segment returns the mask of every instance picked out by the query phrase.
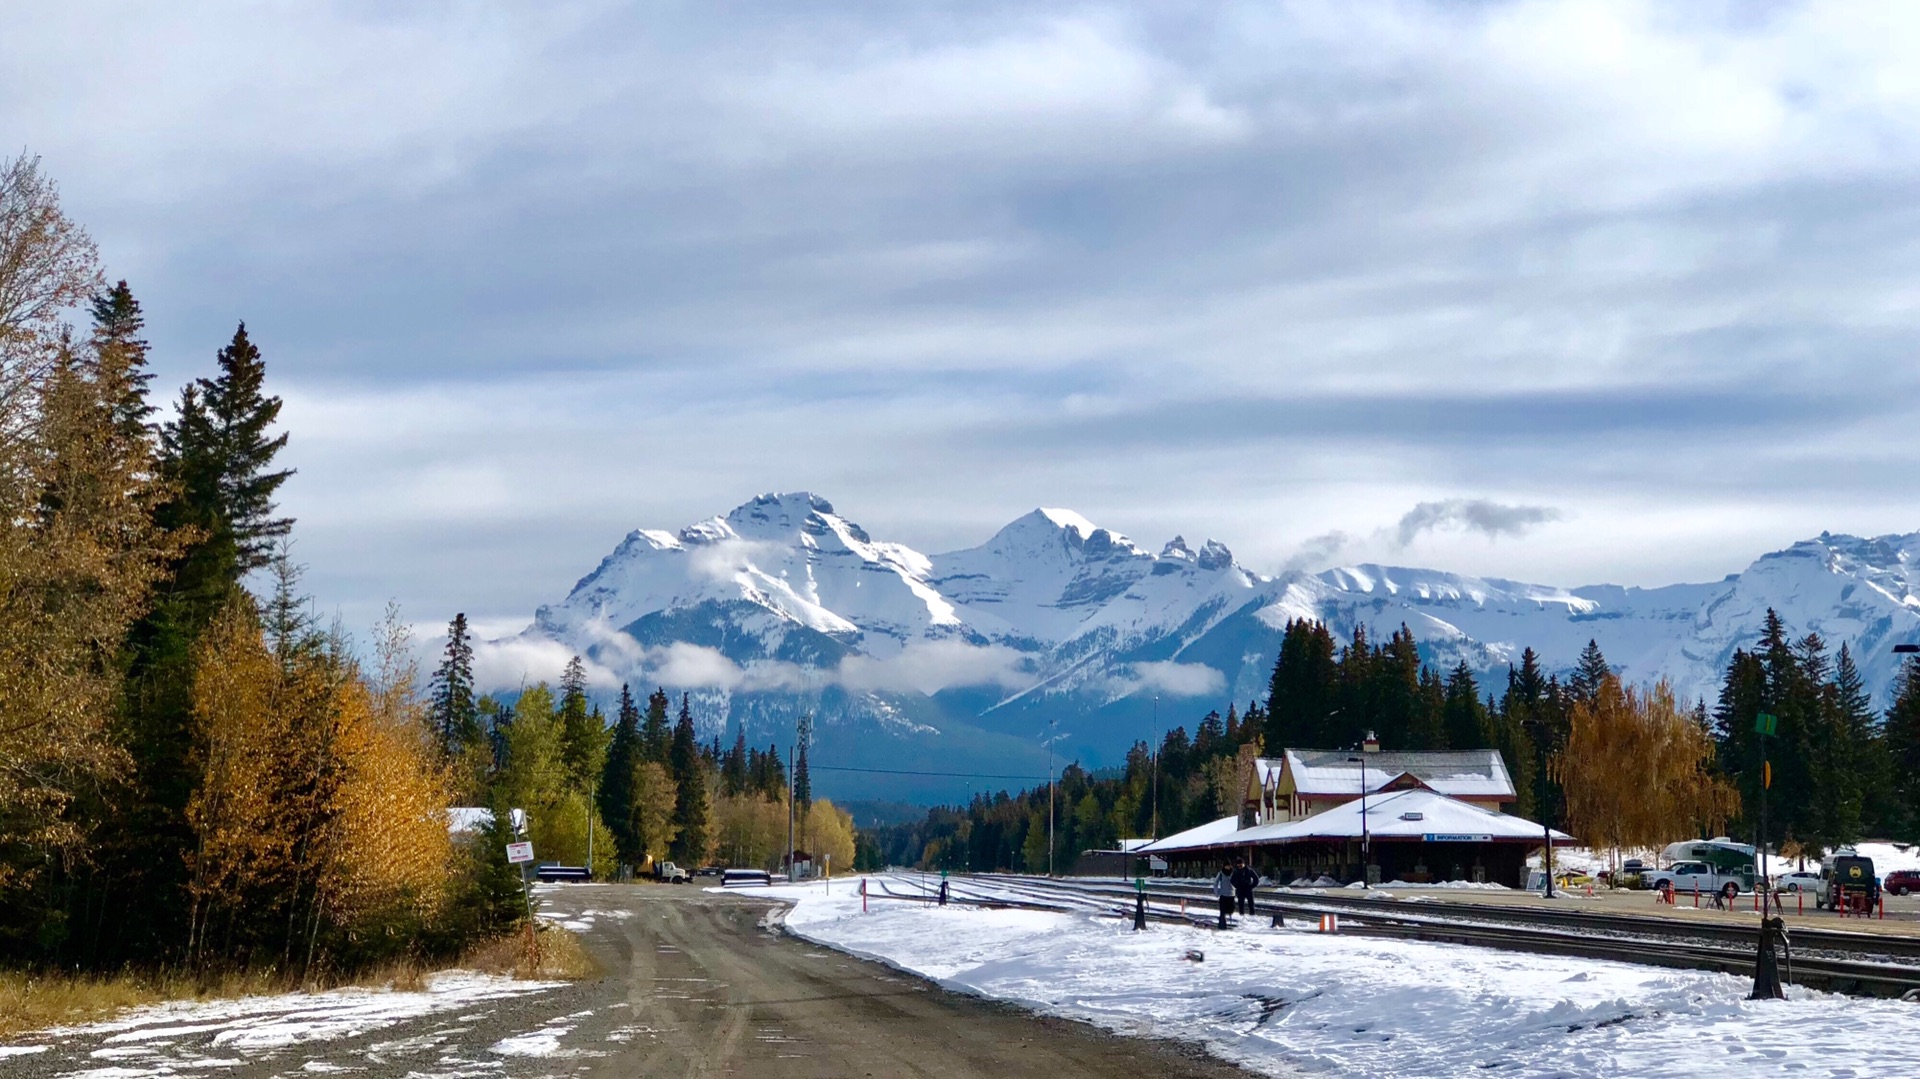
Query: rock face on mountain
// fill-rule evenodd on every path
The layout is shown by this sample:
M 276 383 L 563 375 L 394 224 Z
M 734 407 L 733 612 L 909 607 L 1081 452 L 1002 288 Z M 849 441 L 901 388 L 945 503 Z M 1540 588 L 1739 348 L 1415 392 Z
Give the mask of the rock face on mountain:
M 1777 609 L 1794 635 L 1817 632 L 1834 648 L 1849 643 L 1873 687 L 1883 690 L 1895 671 L 1890 644 L 1920 637 L 1920 601 L 1913 589 L 1920 534 L 1863 539 L 1826 534 L 1768 555 L 1719 582 L 1644 589 L 1602 585 L 1572 589 L 1369 564 L 1268 578 L 1240 566 L 1222 544 L 1173 538 L 1156 554 L 1068 510 L 1038 509 L 1008 524 L 979 547 L 933 556 L 873 538 L 817 495 L 768 494 L 678 532 L 635 530 L 558 604 L 541 608 L 523 636 L 560 641 L 620 678 L 691 692 L 711 735 L 744 727 L 751 741 L 785 744 L 795 716 L 811 710 L 822 734 L 815 781 L 823 790 L 953 797 L 960 788 L 1017 787 L 1046 773 L 1042 738 L 1064 733 L 1059 752 L 1093 766 L 1118 760 L 1132 741 L 1215 708 L 1262 695 L 1284 624 L 1292 618 L 1320 618 L 1344 636 L 1359 622 L 1382 634 L 1407 623 L 1429 662 L 1497 675 L 1529 645 L 1550 668 L 1568 668 L 1589 638 L 1629 680 L 1670 679 L 1684 699 L 1713 699 L 1731 651 L 1757 640 L 1766 609 Z M 978 779 L 901 776 L 895 772 L 965 773 Z M 832 772 L 829 765 L 888 770 Z

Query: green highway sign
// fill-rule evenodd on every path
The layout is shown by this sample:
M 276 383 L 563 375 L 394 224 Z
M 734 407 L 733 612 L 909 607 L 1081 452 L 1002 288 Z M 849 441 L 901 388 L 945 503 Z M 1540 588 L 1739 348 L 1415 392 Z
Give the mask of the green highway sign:
M 1755 722 L 1754 729 L 1756 733 L 1765 736 L 1777 735 L 1778 717 L 1772 713 L 1758 713 Z

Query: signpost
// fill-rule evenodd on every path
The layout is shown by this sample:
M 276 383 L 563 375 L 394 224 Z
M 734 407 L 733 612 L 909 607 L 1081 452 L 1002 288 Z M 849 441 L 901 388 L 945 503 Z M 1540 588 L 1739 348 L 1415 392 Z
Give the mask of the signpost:
M 538 973 L 537 942 L 535 936 L 534 915 L 531 900 L 530 883 L 526 867 L 535 857 L 532 843 L 529 839 L 507 843 L 505 848 L 508 864 L 520 867 L 527 914 L 528 977 Z M 515 809 L 510 812 L 510 820 L 516 834 L 525 834 L 525 813 L 521 810 Z

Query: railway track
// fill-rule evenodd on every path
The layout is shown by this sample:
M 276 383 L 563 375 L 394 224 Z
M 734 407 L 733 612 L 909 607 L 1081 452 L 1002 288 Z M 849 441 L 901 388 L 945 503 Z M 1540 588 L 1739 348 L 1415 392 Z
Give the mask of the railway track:
M 1506 907 L 1439 900 L 1406 901 L 1298 892 L 1267 892 L 1258 896 L 1259 917 L 1339 915 L 1344 933 L 1463 944 L 1543 954 L 1554 954 L 1752 976 L 1758 927 L 1712 922 L 1669 921 L 1656 917 L 1569 910 Z M 1793 929 L 1785 974 L 1790 982 L 1845 993 L 1876 996 L 1920 996 L 1920 939 L 1840 930 Z M 1124 883 L 994 875 L 955 877 L 948 891 L 984 898 L 994 892 L 1016 901 L 1126 916 L 1132 915 L 1136 888 Z M 1158 881 L 1146 888 L 1149 918 L 1211 927 L 1213 898 L 1207 884 Z M 1184 900 L 1189 909 L 1199 900 L 1199 913 L 1174 913 Z

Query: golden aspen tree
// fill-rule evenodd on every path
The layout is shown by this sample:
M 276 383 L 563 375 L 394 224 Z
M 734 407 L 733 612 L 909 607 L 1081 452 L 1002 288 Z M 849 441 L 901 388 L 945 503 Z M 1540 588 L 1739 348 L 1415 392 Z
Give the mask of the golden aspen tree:
M 1665 680 L 1643 690 L 1624 686 L 1611 674 L 1599 683 L 1590 699 L 1576 702 L 1570 711 L 1566 745 L 1552 762 L 1553 775 L 1565 793 L 1568 830 L 1592 847 L 1611 851 L 1656 846 L 1697 834 L 1717 832 L 1737 806 L 1736 791 L 1713 771 L 1714 747 L 1711 738 L 1676 701 Z
M 809 841 L 812 845 L 807 852 L 812 855 L 817 872 L 822 872 L 828 858 L 843 871 L 851 871 L 855 851 L 853 819 L 850 814 L 833 805 L 830 800 L 821 799 L 813 802 L 807 812 Z

